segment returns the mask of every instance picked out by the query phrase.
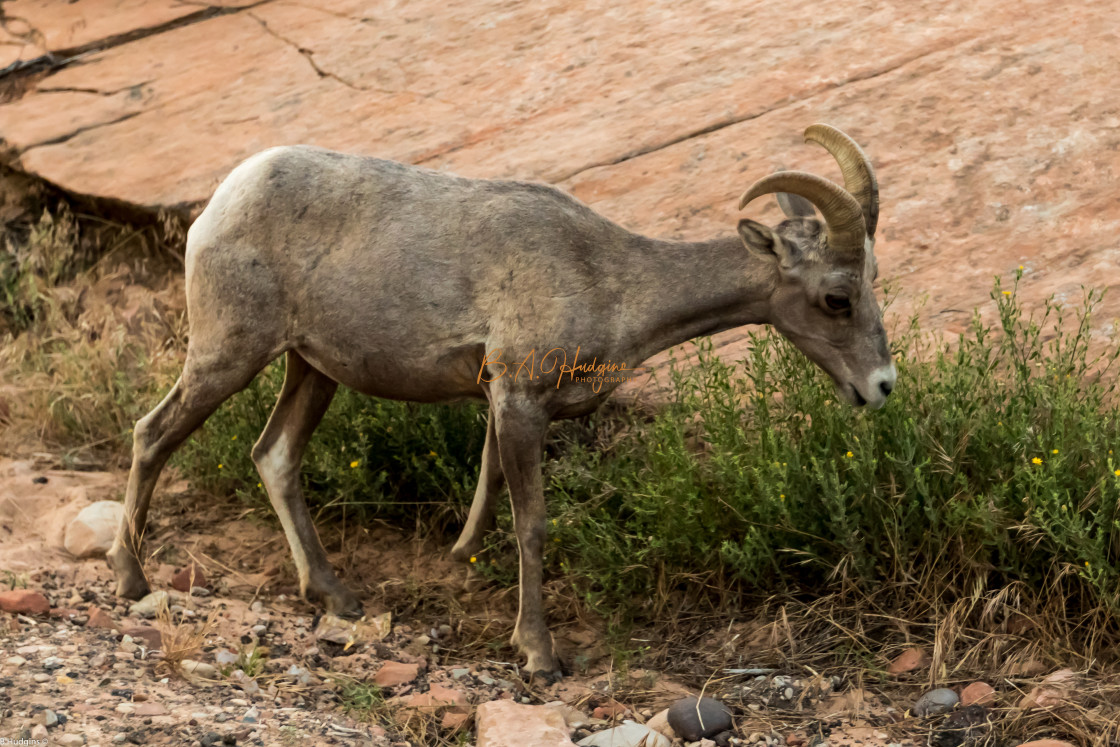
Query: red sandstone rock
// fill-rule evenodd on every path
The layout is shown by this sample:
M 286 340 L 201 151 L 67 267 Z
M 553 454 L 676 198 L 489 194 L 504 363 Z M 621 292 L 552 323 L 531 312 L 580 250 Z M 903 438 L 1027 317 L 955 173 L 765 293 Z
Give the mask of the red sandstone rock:
M 386 661 L 374 676 L 374 683 L 381 687 L 393 687 L 412 682 L 418 676 L 419 666 L 414 663 L 403 663 L 391 661 Z
M 914 647 L 904 651 L 891 661 L 888 667 L 889 674 L 897 675 L 907 673 L 928 666 L 931 660 L 929 654 L 923 649 Z
M 543 706 L 522 705 L 506 700 L 496 700 L 479 705 L 478 713 L 477 747 L 525 747 L 529 745 L 536 747 L 572 747 L 573 743 L 569 738 L 563 717 L 556 711 Z
M 403 703 L 409 707 L 428 709 L 436 709 L 444 707 L 453 707 L 466 706 L 468 702 L 466 695 L 457 689 L 446 687 L 437 683 L 432 683 L 427 693 L 414 693 L 404 698 Z
M 172 587 L 177 590 L 184 593 L 188 592 L 195 587 L 208 587 L 208 579 L 202 567 L 192 562 L 187 567 L 177 570 L 172 578 L 171 583 Z
M 146 626 L 132 626 L 124 628 L 121 632 L 124 635 L 128 635 L 138 643 L 143 645 L 150 649 L 158 649 L 162 647 L 162 636 L 160 631 L 154 627 Z
M 978 681 L 972 683 L 963 689 L 960 694 L 960 706 L 965 707 L 975 704 L 989 706 L 995 702 L 995 689 L 985 682 Z
M 98 607 L 91 605 L 88 609 L 89 620 L 85 626 L 95 628 L 112 629 L 118 626 L 107 613 Z
M 512 176 L 554 180 L 626 227 L 655 235 L 695 239 L 733 232 L 737 196 L 750 181 L 780 165 L 837 177 L 836 166 L 821 149 L 802 144 L 800 134 L 811 121 L 831 121 L 861 141 L 880 173 L 883 207 L 877 252 L 883 277 L 900 289 L 892 314 L 904 319 L 927 294 L 925 314 L 946 330 L 961 329 L 978 304 L 990 315 L 990 277 L 1024 267 L 1021 297 L 1031 303 L 1055 293 L 1063 303 L 1080 299 L 1080 285 L 1108 286 L 1118 257 L 1114 239 L 1120 216 L 1113 185 L 1120 168 L 1120 124 L 1110 92 L 1120 56 L 1112 31 L 1120 24 L 1120 4 L 1089 0 L 1074 13 L 1044 0 L 910 3 L 877 6 L 862 14 L 824 0 L 753 6 L 749 14 L 729 0 L 700 4 L 614 3 L 607 11 L 555 0 L 512 7 L 497 0 L 410 3 L 409 15 L 359 7 L 347 0 L 315 4 L 270 3 L 103 49 L 38 81 L 22 98 L 0 105 L 0 133 L 16 165 L 75 192 L 155 206 L 202 202 L 237 162 L 268 145 L 303 142 L 422 163 L 475 176 Z M 4 14 L 25 19 L 26 29 L 9 21 L 1 64 L 52 48 L 81 44 L 194 13 L 198 6 L 166 0 L 80 0 L 61 11 L 53 0 L 8 0 Z M 730 361 L 742 357 L 745 333 L 736 329 L 716 336 L 717 351 Z M 1110 293 L 1093 318 L 1097 334 L 1120 312 L 1120 294 Z M 772 222 L 779 216 L 772 200 L 759 200 L 749 214 Z M 766 29 L 766 45 L 741 43 L 758 29 Z M 646 382 L 641 378 L 624 388 L 631 395 Z
M 459 712 L 449 711 L 444 713 L 441 719 L 441 728 L 449 731 L 456 732 L 462 730 L 468 724 L 470 717 L 469 712 Z
M 609 720 L 613 718 L 625 716 L 631 712 L 628 707 L 611 699 L 595 708 L 592 713 L 593 718 L 600 719 Z
M 14 589 L 16 590 L 0 591 L 0 610 L 13 614 L 36 615 L 47 615 L 50 610 L 50 605 L 46 597 L 35 591 L 24 589 Z
M 169 712 L 162 704 L 148 701 L 140 703 L 133 712 L 133 715 L 140 717 L 149 717 L 165 715 Z
M 1057 709 L 1071 704 L 1076 698 L 1076 694 L 1079 678 L 1071 669 L 1061 669 L 1049 675 L 1036 687 L 1020 700 L 1019 707 L 1024 710 L 1035 709 Z

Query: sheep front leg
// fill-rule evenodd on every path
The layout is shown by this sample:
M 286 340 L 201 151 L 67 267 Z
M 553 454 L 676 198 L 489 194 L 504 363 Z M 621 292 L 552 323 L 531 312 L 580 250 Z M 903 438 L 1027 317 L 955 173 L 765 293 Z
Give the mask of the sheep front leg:
M 541 472 L 543 441 L 548 422 L 548 417 L 533 404 L 514 401 L 500 402 L 494 409 L 501 466 L 510 490 L 515 532 L 518 542 L 520 565 L 519 613 L 511 643 L 528 659 L 528 670 L 532 676 L 553 679 L 560 676 L 558 660 L 555 653 L 552 637 L 545 623 L 542 598 L 542 553 L 545 540 L 547 522 Z

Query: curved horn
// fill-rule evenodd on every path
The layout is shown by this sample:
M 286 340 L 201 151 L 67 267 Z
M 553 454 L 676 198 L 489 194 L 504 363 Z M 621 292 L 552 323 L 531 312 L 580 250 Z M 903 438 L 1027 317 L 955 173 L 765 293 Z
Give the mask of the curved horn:
M 812 124 L 804 133 L 807 142 L 814 142 L 826 148 L 839 164 L 844 177 L 845 189 L 855 197 L 861 206 L 865 218 L 868 237 L 874 237 L 877 224 L 879 208 L 879 194 L 877 180 L 869 159 L 857 143 L 850 137 L 841 131 L 827 124 Z
M 766 194 L 784 192 L 798 195 L 808 200 L 821 212 L 827 226 L 828 245 L 833 252 L 860 259 L 864 257 L 866 235 L 863 212 L 859 202 L 843 188 L 828 180 L 806 172 L 785 171 L 772 174 L 759 180 L 742 195 L 739 205 L 740 210 L 757 197 Z

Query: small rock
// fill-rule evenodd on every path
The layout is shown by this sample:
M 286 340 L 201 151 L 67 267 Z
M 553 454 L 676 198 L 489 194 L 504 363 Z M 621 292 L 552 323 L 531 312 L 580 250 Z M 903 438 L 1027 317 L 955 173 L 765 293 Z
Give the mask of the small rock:
M 178 570 L 172 577 L 171 582 L 171 586 L 178 591 L 183 592 L 190 592 L 194 586 L 204 588 L 209 586 L 208 579 L 202 567 L 193 562 L 186 567 Z
M 592 716 L 596 719 L 609 720 L 632 714 L 630 709 L 624 705 L 612 699 L 593 709 Z
M 457 732 L 463 729 L 470 719 L 470 712 L 456 712 L 450 711 L 443 714 L 441 721 L 441 728 L 448 731 Z
M 48 671 L 53 671 L 61 668 L 65 666 L 63 661 L 57 656 L 49 656 L 43 660 L 41 664 L 42 668 Z
M 1037 708 L 1046 709 L 1057 708 L 1069 704 L 1073 699 L 1078 677 L 1071 669 L 1062 669 L 1046 677 L 1039 686 L 1034 689 L 1020 701 L 1019 708 L 1026 710 Z
M 631 721 L 625 721 L 622 725 L 593 734 L 576 743 L 582 747 L 671 747 L 671 743 L 668 738 L 644 725 Z
M 669 709 L 664 709 L 651 717 L 646 723 L 648 727 L 672 740 L 677 738 L 677 734 L 668 721 L 668 717 Z
M 105 629 L 112 629 L 117 627 L 111 617 L 103 610 L 98 607 L 91 605 L 88 609 L 88 620 L 85 627 Z
M 453 679 L 457 680 L 461 679 L 466 676 L 470 673 L 470 668 L 452 668 L 451 671 L 451 675 Z
M 187 659 L 184 659 L 180 664 L 181 670 L 187 674 L 206 679 L 216 679 L 219 673 L 216 668 L 208 664 Z
M 15 655 L 10 657 L 5 661 L 6 665 L 12 668 L 17 668 L 27 663 L 27 659 L 19 655 Z
M 150 593 L 129 607 L 129 614 L 133 616 L 147 618 L 154 618 L 157 614 L 161 606 L 168 605 L 170 601 L 170 595 L 165 591 L 161 590 Z
M 258 723 L 260 716 L 260 711 L 255 705 L 246 711 L 241 720 L 245 723 Z
M 168 715 L 168 710 L 162 705 L 158 703 L 149 701 L 145 701 L 137 704 L 133 713 L 138 716 L 145 717 L 151 717 L 164 715 Z
M 151 650 L 162 648 L 162 633 L 157 629 L 150 626 L 130 626 L 121 631 L 124 635 L 128 636 L 135 640 L 142 642 L 145 647 Z
M 122 744 L 126 742 L 128 738 L 128 734 L 123 732 L 117 734 L 112 738 L 112 742 L 116 744 Z
M 946 688 L 939 688 L 928 692 L 919 698 L 912 710 L 915 715 L 921 718 L 938 715 L 952 710 L 960 701 L 959 697 L 953 690 Z
M 1036 740 L 1025 743 L 1021 743 L 1018 747 L 1075 747 L 1070 743 L 1062 740 L 1046 739 Z
M 0 610 L 13 614 L 34 615 L 48 615 L 51 606 L 45 596 L 40 593 L 26 589 L 14 589 L 16 590 L 0 591 Z
M 924 649 L 915 647 L 907 649 L 897 656 L 888 666 L 888 672 L 893 675 L 897 675 L 907 673 L 929 665 L 931 659 L 928 653 Z
M 970 684 L 961 691 L 960 698 L 960 702 L 962 706 L 967 706 L 975 704 L 987 706 L 992 705 L 995 701 L 995 690 L 988 684 L 982 681 L 978 681 Z
M 49 682 L 51 679 L 50 675 L 43 673 L 37 673 L 32 676 L 32 678 L 35 682 L 42 683 Z
M 85 744 L 85 739 L 81 734 L 69 733 L 56 737 L 56 743 L 65 747 L 78 747 Z
M 433 682 L 426 693 L 413 693 L 402 700 L 404 706 L 428 710 L 441 707 L 465 708 L 468 703 L 466 695 L 458 690 L 441 685 Z
M 72 555 L 79 558 L 102 556 L 111 548 L 124 513 L 122 504 L 114 501 L 98 501 L 84 508 L 66 527 L 64 538 L 65 549 Z
M 39 715 L 40 722 L 49 729 L 57 725 L 59 721 L 57 714 L 53 711 L 49 709 L 44 709 Z
M 219 666 L 227 666 L 235 664 L 238 662 L 240 657 L 238 653 L 223 648 L 215 651 L 214 656 L 215 660 Z
M 381 687 L 394 687 L 414 681 L 418 675 L 419 671 L 418 665 L 414 663 L 409 664 L 391 661 L 386 661 L 374 676 L 374 683 Z
M 590 719 L 586 714 L 579 710 L 570 706 L 562 701 L 553 701 L 544 705 L 544 707 L 555 711 L 562 716 L 569 730 L 575 730 L 584 727 L 589 723 Z
M 41 724 L 37 724 L 30 730 L 30 737 L 31 739 L 45 744 L 48 737 L 48 732 L 46 727 Z
M 687 741 L 697 741 L 731 728 L 732 724 L 732 715 L 723 704 L 713 699 L 705 697 L 701 698 L 689 697 L 677 701 L 668 709 L 667 719 L 670 725 L 679 736 Z
M 481 704 L 478 709 L 477 747 L 571 747 L 572 743 L 562 716 L 555 711 L 543 706 L 526 706 L 506 700 L 496 700 Z

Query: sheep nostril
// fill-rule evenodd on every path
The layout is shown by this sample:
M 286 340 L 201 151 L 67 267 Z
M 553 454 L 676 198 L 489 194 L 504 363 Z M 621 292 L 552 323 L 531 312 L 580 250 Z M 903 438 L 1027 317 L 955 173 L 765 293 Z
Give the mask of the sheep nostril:
M 890 383 L 885 381 L 880 383 L 879 387 L 884 396 L 889 396 L 893 390 L 893 385 Z

